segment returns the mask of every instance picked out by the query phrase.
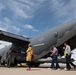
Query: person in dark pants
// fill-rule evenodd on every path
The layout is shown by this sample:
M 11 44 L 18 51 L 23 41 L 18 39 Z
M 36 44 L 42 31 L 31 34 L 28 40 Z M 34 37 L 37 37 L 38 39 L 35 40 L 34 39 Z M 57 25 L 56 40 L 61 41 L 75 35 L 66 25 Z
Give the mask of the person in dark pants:
M 12 48 L 10 48 L 10 49 L 7 53 L 7 67 L 10 68 L 12 60 Z
M 31 64 L 32 58 L 34 54 L 34 52 L 32 48 L 32 45 L 30 44 L 29 43 L 28 48 L 26 51 L 26 60 L 28 67 L 26 70 L 31 70 Z
M 58 54 L 58 48 L 57 50 L 56 45 L 53 45 L 53 50 L 51 52 L 53 53 L 51 54 L 52 58 L 51 69 L 55 68 L 54 67 L 54 63 L 56 63 L 56 69 L 59 69 L 60 68 L 57 60 Z
M 66 59 L 66 70 L 70 70 L 71 68 L 70 63 L 74 68 L 75 70 L 76 68 L 76 66 L 72 63 L 71 58 L 71 47 L 66 43 L 64 43 L 66 55 L 65 57 Z

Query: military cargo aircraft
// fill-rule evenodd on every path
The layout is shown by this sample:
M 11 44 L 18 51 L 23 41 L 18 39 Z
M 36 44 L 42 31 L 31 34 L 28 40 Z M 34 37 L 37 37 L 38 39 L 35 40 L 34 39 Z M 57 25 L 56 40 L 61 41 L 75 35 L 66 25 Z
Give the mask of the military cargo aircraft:
M 30 43 L 33 45 L 33 49 L 35 54 L 34 53 L 34 57 L 32 61 L 32 62 L 34 66 L 39 66 L 39 64 L 44 62 L 48 62 L 48 60 L 46 61 L 41 59 L 49 57 L 50 50 L 53 45 L 56 44 L 57 48 L 58 46 L 59 53 L 62 57 L 63 53 L 62 47 L 64 42 L 68 42 L 69 44 L 72 48 L 72 49 L 76 48 L 76 42 L 73 41 L 76 41 L 76 19 L 74 19 L 70 21 L 54 28 L 43 33 L 37 36 L 30 38 L 25 37 L 21 36 L 8 32 L 1 30 L 0 31 L 0 40 L 1 40 L 5 41 L 10 42 L 12 43 L 11 48 L 13 49 L 12 60 L 11 64 L 14 65 L 12 64 L 16 65 L 18 63 L 26 62 L 25 59 L 26 56 L 25 53 L 28 47 L 29 42 Z M 7 63 L 7 58 L 6 58 L 8 50 L 5 50 L 3 55 L 1 57 L 1 63 L 3 64 Z M 61 59 L 58 60 L 61 62 L 65 62 L 65 60 Z M 0 52 L 1 54 L 1 50 Z M 76 61 L 75 59 L 74 61 Z

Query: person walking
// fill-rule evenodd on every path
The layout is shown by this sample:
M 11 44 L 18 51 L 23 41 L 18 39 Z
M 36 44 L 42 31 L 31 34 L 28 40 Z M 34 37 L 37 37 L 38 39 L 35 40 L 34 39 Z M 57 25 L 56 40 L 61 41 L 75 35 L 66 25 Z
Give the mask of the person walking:
M 66 70 L 70 70 L 71 68 L 70 63 L 74 68 L 75 70 L 76 68 L 76 66 L 72 63 L 71 58 L 71 47 L 66 43 L 64 43 L 66 56 L 65 55 L 66 61 Z
M 57 59 L 58 55 L 58 48 L 57 50 L 56 45 L 53 45 L 53 50 L 51 52 L 53 53 L 49 56 L 53 56 L 52 57 L 51 69 L 55 68 L 54 67 L 54 63 L 56 63 L 56 70 L 59 69 L 60 69 Z
M 33 51 L 31 43 L 30 45 L 29 43 L 28 48 L 26 51 L 26 60 L 28 67 L 26 70 L 31 70 L 31 62 L 34 55 L 34 51 Z

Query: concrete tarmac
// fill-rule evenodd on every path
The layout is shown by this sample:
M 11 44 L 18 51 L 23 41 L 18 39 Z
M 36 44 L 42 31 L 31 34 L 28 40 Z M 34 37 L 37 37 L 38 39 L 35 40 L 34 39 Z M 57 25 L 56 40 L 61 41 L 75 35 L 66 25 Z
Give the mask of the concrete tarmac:
M 32 68 L 31 71 L 27 71 L 26 68 L 27 67 L 13 67 L 9 68 L 5 67 L 0 67 L 0 75 L 76 75 L 76 70 L 72 69 L 69 71 L 65 71 L 63 68 L 66 66 L 64 65 L 59 65 L 61 66 L 61 70 L 50 70 L 49 66 L 50 68 L 49 64 L 41 64 L 40 67 L 36 68 Z

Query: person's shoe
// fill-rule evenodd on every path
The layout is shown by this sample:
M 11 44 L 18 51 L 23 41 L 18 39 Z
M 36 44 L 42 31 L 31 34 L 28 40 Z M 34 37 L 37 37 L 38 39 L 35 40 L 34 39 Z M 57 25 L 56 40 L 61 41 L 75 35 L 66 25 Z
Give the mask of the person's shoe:
M 25 69 L 28 70 L 32 70 L 29 68 Z
M 60 68 L 59 68 L 55 70 L 60 70 Z
M 27 70 L 31 70 L 31 68 L 30 68 Z
M 29 68 L 25 69 L 28 70 L 28 69 Z
M 48 69 L 52 70 L 54 69 L 50 68 Z
M 65 71 L 67 71 L 71 69 L 64 68 Z
M 64 70 L 69 70 L 66 68 L 64 68 Z

